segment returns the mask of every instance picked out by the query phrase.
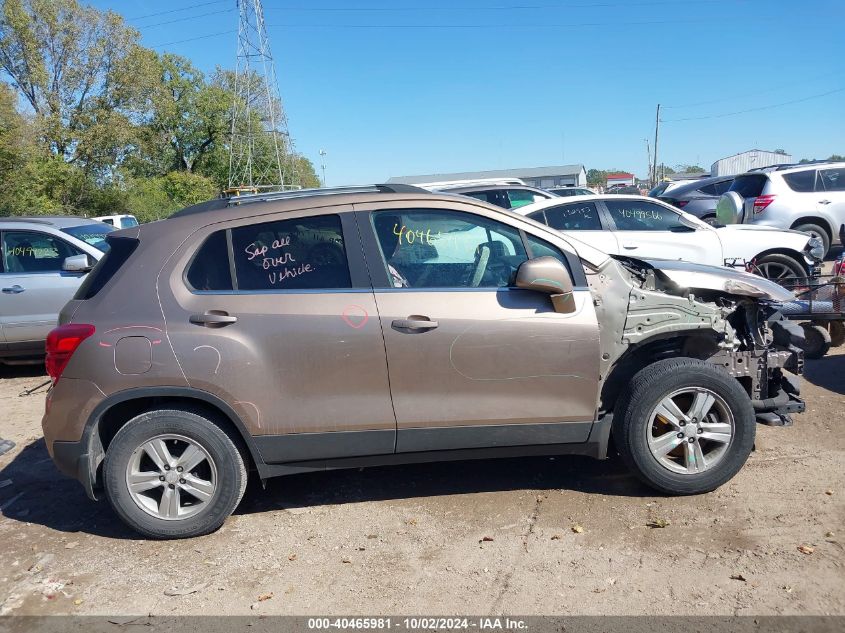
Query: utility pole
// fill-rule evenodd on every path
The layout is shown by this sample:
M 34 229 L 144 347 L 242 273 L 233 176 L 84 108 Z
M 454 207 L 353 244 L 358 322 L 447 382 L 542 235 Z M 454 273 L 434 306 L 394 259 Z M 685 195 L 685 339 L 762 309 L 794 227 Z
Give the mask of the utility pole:
M 655 186 L 654 178 L 654 174 L 652 168 L 651 155 L 650 146 L 648 138 L 644 138 L 647 148 L 647 157 L 648 175 L 648 179 L 651 187 Z
M 660 118 L 660 104 L 658 104 L 657 107 L 654 144 L 655 145 L 654 152 L 654 156 L 653 163 L 654 167 L 653 171 L 655 179 L 657 178 L 658 152 L 658 138 Z
M 239 17 L 230 144 L 228 188 L 226 193 L 233 195 L 265 189 L 298 189 L 293 143 L 289 133 L 287 119 L 280 95 L 275 68 L 265 25 L 261 0 L 236 0 Z
M 325 173 L 326 169 L 325 161 L 325 157 L 327 153 L 324 149 L 320 149 L 319 154 L 321 158 L 322 180 L 322 186 L 326 188 L 326 177 Z

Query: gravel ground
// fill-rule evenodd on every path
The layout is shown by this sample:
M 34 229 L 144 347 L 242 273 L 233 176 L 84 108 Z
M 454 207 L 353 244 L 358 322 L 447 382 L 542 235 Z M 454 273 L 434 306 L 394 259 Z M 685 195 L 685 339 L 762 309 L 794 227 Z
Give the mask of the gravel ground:
M 18 446 L 0 459 L 0 614 L 500 614 L 845 614 L 845 425 L 845 354 L 836 351 L 820 361 L 809 361 L 804 392 L 809 407 L 792 428 L 758 427 L 757 448 L 738 477 L 717 491 L 697 497 L 671 498 L 655 495 L 627 474 L 618 459 L 599 462 L 584 458 L 537 458 L 406 466 L 302 475 L 270 481 L 266 490 L 253 480 L 239 509 L 216 534 L 187 541 L 161 542 L 142 540 L 122 526 L 106 503 L 91 503 L 77 483 L 58 474 L 39 435 L 44 392 L 19 398 L 19 392 L 44 380 L 41 368 L 0 368 L 0 437 L 14 440 Z

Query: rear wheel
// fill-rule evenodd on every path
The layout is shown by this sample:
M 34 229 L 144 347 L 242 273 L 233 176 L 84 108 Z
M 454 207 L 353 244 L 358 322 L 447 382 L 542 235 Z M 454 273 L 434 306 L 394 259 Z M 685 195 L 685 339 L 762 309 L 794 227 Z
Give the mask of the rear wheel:
M 720 225 L 720 224 L 716 216 L 717 215 L 708 215 L 701 218 L 705 223 L 712 226 L 716 226 Z
M 807 270 L 795 259 L 787 255 L 778 253 L 774 253 L 765 256 L 756 261 L 755 273 L 772 281 L 779 282 L 797 278 L 806 278 L 808 274 Z
M 219 528 L 239 503 L 246 487 L 247 475 L 243 458 L 230 437 L 202 413 L 185 410 L 157 410 L 144 413 L 132 419 L 121 428 L 108 446 L 103 468 L 106 496 L 116 512 L 125 523 L 143 535 L 154 538 L 185 538 L 209 533 Z
M 646 484 L 662 492 L 677 495 L 697 494 L 714 490 L 732 478 L 743 466 L 753 446 L 755 434 L 755 416 L 749 397 L 737 381 L 719 368 L 696 359 L 677 358 L 660 361 L 648 366 L 635 375 L 614 419 L 614 440 L 623 458 L 634 473 Z
M 830 333 L 824 326 L 811 323 L 803 323 L 802 327 L 804 331 L 804 346 L 803 346 L 805 357 L 811 359 L 821 359 L 826 355 L 830 348 L 832 342 Z
M 816 237 L 822 241 L 824 252 L 822 258 L 826 257 L 831 245 L 831 240 L 826 231 L 819 225 L 811 223 L 805 223 L 793 227 L 793 229 L 802 232 L 809 234 L 813 237 Z

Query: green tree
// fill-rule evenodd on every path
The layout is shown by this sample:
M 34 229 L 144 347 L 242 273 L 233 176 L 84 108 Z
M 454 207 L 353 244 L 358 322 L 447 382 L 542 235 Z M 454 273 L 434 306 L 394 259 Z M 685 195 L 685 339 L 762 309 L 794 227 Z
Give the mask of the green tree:
M 81 5 L 75 0 L 4 0 L 0 20 L 0 65 L 32 110 L 42 139 L 54 154 L 71 162 L 79 161 L 91 169 L 113 167 L 132 140 L 132 118 L 146 103 L 145 91 L 151 86 L 149 71 L 150 52 L 138 46 L 139 32 L 126 26 L 118 14 Z

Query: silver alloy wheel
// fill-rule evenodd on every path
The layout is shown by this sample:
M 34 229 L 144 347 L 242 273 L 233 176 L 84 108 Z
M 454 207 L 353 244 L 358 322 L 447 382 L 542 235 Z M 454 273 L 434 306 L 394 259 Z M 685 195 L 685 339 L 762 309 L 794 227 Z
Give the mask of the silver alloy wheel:
M 182 520 L 198 513 L 208 506 L 210 501 L 214 498 L 217 487 L 217 468 L 210 454 L 197 441 L 182 435 L 172 434 L 163 434 L 146 441 L 133 451 L 126 468 L 126 484 L 132 500 L 145 512 L 157 518 L 167 520 Z
M 794 271 L 786 265 L 778 262 L 764 262 L 756 266 L 758 274 L 765 278 L 776 282 L 798 277 L 797 276 Z
M 664 467 L 673 472 L 684 474 L 697 474 L 713 468 L 725 457 L 733 438 L 735 427 L 734 417 L 727 404 L 719 395 L 708 389 L 700 387 L 687 387 L 671 393 L 663 398 L 650 414 L 646 432 L 648 446 L 654 458 Z

